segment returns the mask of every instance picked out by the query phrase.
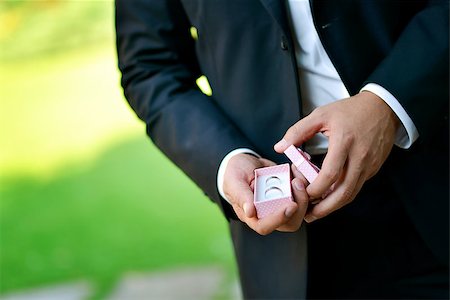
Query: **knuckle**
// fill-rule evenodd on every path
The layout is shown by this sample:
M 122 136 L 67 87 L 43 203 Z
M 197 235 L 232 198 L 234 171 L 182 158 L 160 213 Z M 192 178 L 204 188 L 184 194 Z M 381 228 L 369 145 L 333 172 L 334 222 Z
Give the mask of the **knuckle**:
M 325 179 L 329 182 L 333 182 L 337 180 L 339 172 L 335 169 L 325 169 L 327 170 L 323 170 L 323 175 Z
M 292 233 L 296 231 L 296 230 L 298 230 L 293 227 L 289 227 L 287 228 L 283 231 L 288 232 Z
M 321 107 L 318 107 L 312 111 L 310 115 L 313 117 L 318 118 L 324 118 L 326 114 L 326 111 L 323 106 L 319 106 Z
M 373 160 L 371 162 L 370 160 L 368 171 L 369 175 L 374 175 L 379 170 L 380 166 L 379 166 L 377 161 Z
M 307 194 L 305 193 L 301 193 L 303 194 L 297 195 L 294 197 L 296 203 L 301 207 L 302 207 L 308 204 L 309 200 L 309 198 Z
M 229 191 L 225 189 L 225 186 L 224 189 L 224 194 L 231 204 L 236 204 L 236 202 L 233 196 Z
M 295 124 L 289 128 L 287 132 L 286 131 L 286 135 L 285 137 L 289 139 L 290 138 L 298 136 L 300 133 L 300 131 L 298 126 L 297 124 L 299 123 L 297 123 Z
M 295 232 L 299 230 L 301 226 L 301 222 L 297 222 L 296 224 L 292 226 L 291 231 L 291 232 Z
M 375 162 L 372 166 L 372 168 L 369 173 L 368 176 L 370 178 L 374 176 L 379 172 L 381 168 L 381 164 L 377 164 Z
M 322 194 L 319 190 L 315 189 L 311 189 L 313 188 L 307 190 L 308 196 L 308 201 L 310 201 L 312 199 L 316 199 L 320 198 L 321 194 Z
M 367 168 L 363 163 L 359 163 L 354 166 L 354 172 L 358 174 L 363 174 Z
M 246 222 L 245 218 L 241 215 L 238 215 L 239 220 L 243 223 L 247 223 Z
M 241 213 L 237 210 L 235 210 L 236 214 L 238 218 L 242 223 L 246 223 L 246 219 L 245 216 L 241 215 L 243 214 Z
M 243 222 L 245 222 L 244 217 L 242 213 L 242 212 L 241 208 L 237 205 L 236 204 L 232 204 L 232 207 L 236 214 L 239 219 Z
M 361 147 L 360 154 L 360 159 L 364 161 L 370 158 L 371 154 L 370 156 L 371 152 L 370 149 L 367 147 L 363 147 L 362 149 Z
M 350 201 L 353 194 L 353 191 L 349 188 L 345 188 L 342 192 L 341 203 L 346 203 Z
M 317 217 L 315 218 L 320 219 L 325 217 L 330 213 L 327 209 L 326 211 L 324 210 L 320 211 L 314 213 L 314 217 Z
M 348 147 L 349 146 L 354 142 L 355 138 L 355 134 L 349 131 L 342 133 L 342 138 L 341 138 L 344 145 Z
M 257 233 L 263 236 L 265 236 L 269 234 L 270 232 L 269 230 L 265 228 L 257 227 L 255 230 Z

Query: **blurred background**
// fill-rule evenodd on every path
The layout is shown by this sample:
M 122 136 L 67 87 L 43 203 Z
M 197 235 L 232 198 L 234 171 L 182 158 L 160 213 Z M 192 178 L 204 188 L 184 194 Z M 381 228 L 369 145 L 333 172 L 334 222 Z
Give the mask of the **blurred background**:
M 236 269 L 226 223 L 219 210 L 193 183 L 154 147 L 146 136 L 144 125 L 136 118 L 123 97 L 115 50 L 113 1 L 74 0 L 58 1 L 12 1 L 0 0 L 0 299 L 51 299 L 123 299 L 131 295 L 147 295 L 146 299 L 165 297 L 177 298 L 177 292 L 189 296 L 210 299 L 228 299 L 236 296 Z M 203 90 L 208 93 L 208 86 L 200 80 Z

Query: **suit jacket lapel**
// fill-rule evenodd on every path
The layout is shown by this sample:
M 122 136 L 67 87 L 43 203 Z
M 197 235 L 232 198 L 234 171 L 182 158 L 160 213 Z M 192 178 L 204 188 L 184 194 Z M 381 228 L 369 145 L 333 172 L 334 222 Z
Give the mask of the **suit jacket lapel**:
M 263 5 L 272 17 L 273 17 L 284 32 L 286 36 L 290 36 L 289 31 L 290 33 L 289 27 L 286 10 L 285 1 L 286 0 L 260 0 Z

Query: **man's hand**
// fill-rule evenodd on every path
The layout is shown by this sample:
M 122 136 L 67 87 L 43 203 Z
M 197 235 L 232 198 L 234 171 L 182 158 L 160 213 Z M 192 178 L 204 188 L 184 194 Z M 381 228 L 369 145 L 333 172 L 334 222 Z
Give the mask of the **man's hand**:
M 234 156 L 230 160 L 225 171 L 223 189 L 226 196 L 230 201 L 234 210 L 241 221 L 246 223 L 248 226 L 261 235 L 267 235 L 275 230 L 292 232 L 299 229 L 308 206 L 308 196 L 305 189 L 305 178 L 298 176 L 292 180 L 292 189 L 294 198 L 296 202 L 291 202 L 277 212 L 262 219 L 258 219 L 256 215 L 256 210 L 253 203 L 254 196 L 253 192 L 254 184 L 254 170 L 258 168 L 266 167 L 275 165 L 276 164 L 266 159 L 255 157 L 251 155 L 242 153 Z
M 360 190 L 364 182 L 376 174 L 391 151 L 399 121 L 397 117 L 390 108 L 381 98 L 370 92 L 361 92 L 360 94 L 317 108 L 309 115 L 290 127 L 281 141 L 274 146 L 275 150 L 281 154 L 290 144 L 300 145 L 317 133 L 322 132 L 329 140 L 329 147 L 320 172 L 316 180 L 307 187 L 307 192 L 311 199 L 320 199 L 334 183 L 333 192 L 311 209 L 305 217 L 306 222 L 310 222 L 323 217 L 351 202 Z

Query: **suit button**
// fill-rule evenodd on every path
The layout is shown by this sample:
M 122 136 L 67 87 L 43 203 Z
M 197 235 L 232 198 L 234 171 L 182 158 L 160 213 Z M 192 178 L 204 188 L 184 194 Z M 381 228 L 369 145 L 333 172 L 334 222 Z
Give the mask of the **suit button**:
M 280 44 L 282 50 L 288 50 L 288 43 L 285 37 L 283 36 L 282 36 Z

